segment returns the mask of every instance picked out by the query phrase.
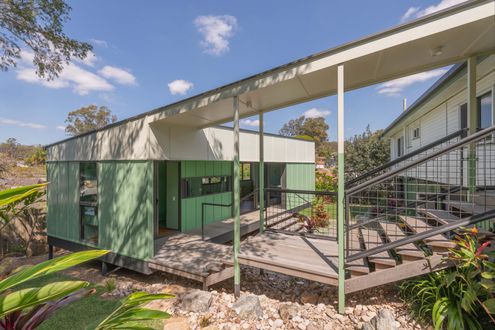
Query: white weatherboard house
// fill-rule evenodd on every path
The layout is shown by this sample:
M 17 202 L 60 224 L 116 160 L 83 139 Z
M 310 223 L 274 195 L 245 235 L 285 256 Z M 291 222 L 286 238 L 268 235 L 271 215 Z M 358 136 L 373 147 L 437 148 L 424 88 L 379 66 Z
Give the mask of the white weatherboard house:
M 464 62 L 454 66 L 446 73 L 429 89 L 422 95 L 384 130 L 382 137 L 390 141 L 390 147 L 391 159 L 396 159 L 447 136 L 460 130 L 468 128 L 467 95 L 467 66 Z M 478 119 L 477 130 L 487 128 L 494 124 L 495 76 L 495 54 L 478 58 L 476 89 Z

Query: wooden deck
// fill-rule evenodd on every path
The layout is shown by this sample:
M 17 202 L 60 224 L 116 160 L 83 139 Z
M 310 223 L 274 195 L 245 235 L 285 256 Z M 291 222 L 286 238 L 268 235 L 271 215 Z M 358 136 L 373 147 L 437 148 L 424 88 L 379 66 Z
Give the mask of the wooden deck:
M 233 219 L 216 222 L 205 226 L 205 240 L 202 240 L 200 229 L 184 233 L 178 232 L 170 232 L 165 236 L 155 240 L 155 256 L 147 261 L 151 269 L 162 271 L 202 282 L 204 288 L 233 276 L 232 258 L 232 246 L 220 244 L 228 242 L 233 239 Z M 245 235 L 258 230 L 259 226 L 259 211 L 252 211 L 241 216 L 241 235 Z
M 333 285 L 337 285 L 337 269 L 338 265 L 337 250 L 337 242 L 330 240 L 308 238 L 298 235 L 291 235 L 269 232 L 265 232 L 264 234 L 250 237 L 241 243 L 240 249 L 239 262 L 242 264 L 258 268 L 281 273 Z

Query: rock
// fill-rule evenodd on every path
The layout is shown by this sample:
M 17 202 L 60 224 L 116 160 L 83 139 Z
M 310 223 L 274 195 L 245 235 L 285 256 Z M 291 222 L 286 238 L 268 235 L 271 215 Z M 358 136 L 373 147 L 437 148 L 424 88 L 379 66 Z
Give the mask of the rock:
M 284 324 L 283 320 L 281 319 L 276 319 L 272 324 L 272 328 L 275 329 L 282 328 Z
M 240 318 L 244 319 L 252 319 L 262 317 L 263 313 L 261 305 L 258 296 L 252 295 L 246 295 L 241 297 L 233 304 L 232 308 Z
M 211 292 L 208 292 L 200 290 L 195 290 L 190 292 L 183 295 L 181 301 L 182 307 L 185 311 L 194 312 L 204 312 L 208 311 L 212 301 L 212 296 Z
M 289 320 L 294 318 L 297 314 L 297 308 L 291 304 L 281 304 L 279 308 L 279 314 L 281 318 L 284 322 L 288 322 Z
M 7 275 L 11 272 L 14 266 L 14 258 L 10 257 L 7 257 L 0 261 L 0 277 Z
M 377 330 L 369 323 L 365 323 L 361 328 L 361 330 Z
M 345 313 L 346 315 L 353 314 L 354 310 L 354 308 L 350 307 L 346 307 L 345 309 Z
M 187 318 L 183 317 L 172 317 L 164 322 L 164 326 L 163 330 L 191 330 L 191 328 L 189 325 Z
M 382 330 L 396 330 L 397 328 L 394 316 L 391 310 L 387 309 L 382 309 L 378 311 L 376 318 L 376 328 Z
M 306 304 L 307 303 L 316 305 L 319 301 L 319 295 L 310 291 L 305 291 L 301 294 L 300 299 L 300 300 L 302 304 Z

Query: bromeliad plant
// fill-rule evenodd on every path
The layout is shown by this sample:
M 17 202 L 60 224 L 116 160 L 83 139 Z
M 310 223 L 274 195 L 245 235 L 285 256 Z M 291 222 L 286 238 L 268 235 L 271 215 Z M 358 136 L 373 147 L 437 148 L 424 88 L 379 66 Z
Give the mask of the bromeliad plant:
M 411 304 L 414 316 L 424 320 L 431 318 L 435 329 L 440 329 L 444 327 L 455 330 L 459 329 L 482 329 L 481 321 L 483 313 L 489 321 L 495 323 L 493 315 L 495 311 L 494 285 L 493 280 L 495 276 L 495 264 L 489 260 L 495 254 L 484 251 L 490 244 L 493 238 L 480 239 L 477 228 L 470 230 L 465 230 L 454 238 L 458 247 L 450 251 L 449 259 L 455 263 L 455 267 L 449 270 L 445 270 L 431 274 L 424 278 L 417 279 L 403 283 L 400 288 L 403 298 Z

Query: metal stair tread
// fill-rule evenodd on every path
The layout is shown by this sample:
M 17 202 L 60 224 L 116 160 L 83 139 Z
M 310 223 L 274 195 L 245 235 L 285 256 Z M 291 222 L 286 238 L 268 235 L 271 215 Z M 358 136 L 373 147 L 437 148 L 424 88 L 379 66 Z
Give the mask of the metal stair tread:
M 380 246 L 384 244 L 379 234 L 376 230 L 370 229 L 365 229 L 361 228 L 361 233 L 363 236 L 366 249 L 371 249 Z M 377 263 L 389 266 L 394 266 L 397 264 L 395 259 L 386 251 L 383 251 L 372 255 L 368 257 L 369 262 Z
M 419 218 L 408 216 L 400 216 L 401 220 L 411 228 L 415 232 L 419 234 L 420 233 L 426 232 L 434 228 L 434 227 L 430 225 L 423 220 Z M 439 247 L 453 248 L 457 245 L 448 239 L 442 234 L 438 234 L 424 239 L 427 245 Z
M 357 273 L 368 274 L 370 271 L 366 261 L 364 258 L 356 260 L 346 263 L 346 268 L 347 270 L 357 272 Z M 359 242 L 359 234 L 358 229 L 353 229 L 349 234 L 349 239 L 350 251 L 355 251 L 353 252 L 362 251 L 361 246 Z
M 383 229 L 387 238 L 392 242 L 395 242 L 408 236 L 400 229 L 399 224 L 385 222 L 381 220 L 379 223 Z M 423 252 L 413 243 L 409 243 L 398 247 L 395 250 L 397 254 L 402 255 L 420 258 L 424 258 L 425 256 Z
M 472 214 L 474 215 L 483 213 L 487 211 L 486 207 L 473 203 L 468 202 L 456 201 L 448 200 L 447 202 L 449 206 L 450 207 L 454 207 L 467 213 Z
M 450 223 L 450 222 L 459 220 L 460 218 L 454 215 L 448 211 L 444 210 L 419 208 L 417 211 L 422 214 L 426 216 L 430 217 L 439 222 L 443 224 L 445 224 Z

